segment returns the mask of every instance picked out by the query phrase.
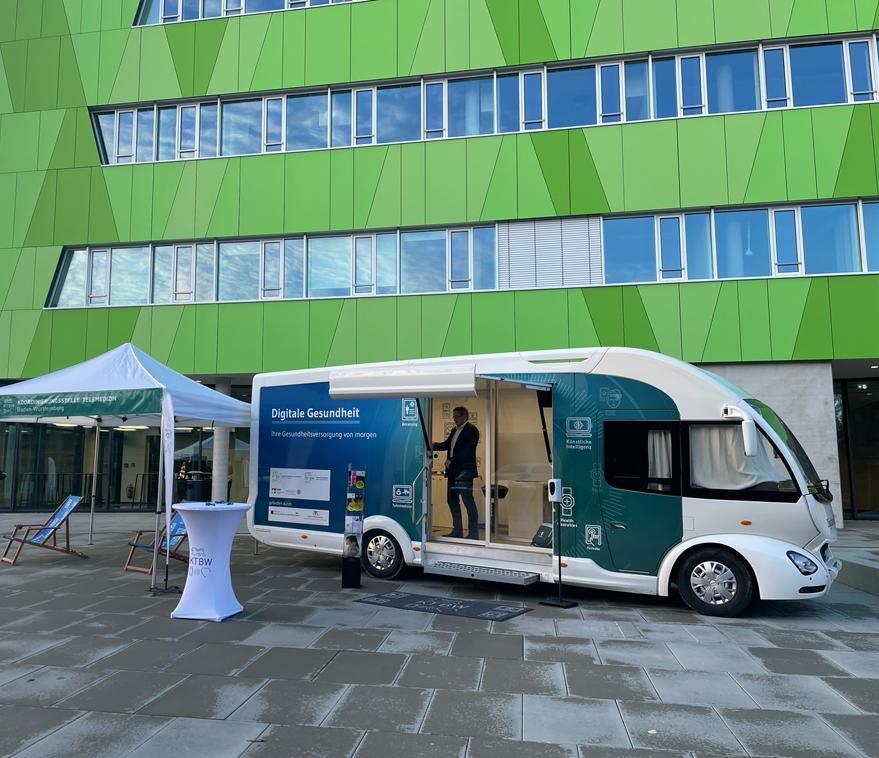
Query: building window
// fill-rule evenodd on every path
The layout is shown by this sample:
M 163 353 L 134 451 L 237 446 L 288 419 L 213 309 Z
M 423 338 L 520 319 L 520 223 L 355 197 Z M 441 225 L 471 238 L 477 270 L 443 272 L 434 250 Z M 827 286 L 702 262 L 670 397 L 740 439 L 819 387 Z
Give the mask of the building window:
M 797 107 L 848 102 L 842 43 L 818 44 L 793 46 L 789 49 L 793 104 Z
M 766 276 L 771 274 L 768 217 L 768 212 L 764 210 L 743 210 L 715 212 L 715 231 L 718 278 L 740 278 Z
M 326 92 L 289 96 L 286 100 L 286 149 L 292 151 L 325 148 L 327 144 L 328 134 L 328 96 Z M 347 140 L 350 145 L 350 115 L 348 125 L 349 135 Z
M 554 128 L 596 124 L 596 75 L 594 66 L 564 69 L 554 69 L 547 72 L 547 104 L 548 126 Z
M 299 9 L 352 2 L 358 2 L 364 0 L 145 0 L 135 22 L 135 26 L 173 23 L 185 21 L 264 12 Z
M 801 209 L 804 265 L 806 275 L 830 273 L 848 273 L 860 271 L 860 257 L 855 205 L 851 204 L 808 206 Z
M 218 301 L 242 301 L 259 299 L 260 289 L 260 257 L 261 247 L 259 241 L 249 241 L 245 242 L 223 242 L 218 245 Z
M 609 284 L 616 283 L 656 281 L 656 263 L 655 220 L 653 216 L 604 219 L 603 226 L 603 242 L 605 282 Z
M 708 96 L 708 113 L 723 113 L 758 110 L 760 101 L 757 50 L 747 50 L 710 54 L 706 56 L 706 73 Z
M 263 100 L 253 100 L 230 101 L 222 103 L 221 124 L 221 155 L 228 156 L 253 154 L 262 153 L 262 124 Z
M 775 249 L 775 265 L 777 274 L 801 274 L 801 259 L 796 210 L 790 209 L 777 209 L 772 212 Z
M 117 248 L 112 250 L 111 257 L 109 300 L 109 305 L 139 305 L 144 303 L 145 295 L 149 290 L 150 262 L 150 247 L 137 247 L 135 248 Z
M 350 236 L 338 237 L 312 237 L 308 239 L 307 269 L 308 273 L 308 294 L 309 298 L 330 297 L 348 297 L 351 293 L 351 256 L 352 240 Z
M 494 133 L 494 77 L 483 77 L 454 80 L 450 80 L 447 84 L 448 118 L 448 136 L 454 137 L 489 134 Z
M 421 125 L 421 84 L 409 84 L 395 87 L 379 87 L 376 92 L 376 142 L 380 144 L 419 140 L 422 134 Z

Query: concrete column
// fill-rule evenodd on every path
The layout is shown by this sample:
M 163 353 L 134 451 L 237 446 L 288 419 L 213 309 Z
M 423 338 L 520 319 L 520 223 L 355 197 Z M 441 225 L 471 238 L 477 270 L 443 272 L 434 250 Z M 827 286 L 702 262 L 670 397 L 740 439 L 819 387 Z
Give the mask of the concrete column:
M 216 427 L 213 431 L 212 485 L 211 500 L 216 501 L 225 501 L 227 497 L 229 470 L 229 429 L 224 427 Z M 231 380 L 226 377 L 218 377 L 215 381 L 214 386 L 215 390 L 226 395 L 231 395 Z

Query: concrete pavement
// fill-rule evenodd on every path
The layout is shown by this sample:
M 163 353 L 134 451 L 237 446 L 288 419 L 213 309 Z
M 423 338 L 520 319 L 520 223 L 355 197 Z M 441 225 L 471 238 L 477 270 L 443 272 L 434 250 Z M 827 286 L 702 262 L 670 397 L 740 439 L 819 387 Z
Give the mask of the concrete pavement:
M 250 537 L 240 537 L 233 548 L 233 580 L 246 612 L 222 623 L 169 619 L 177 597 L 148 595 L 148 577 L 120 571 L 131 528 L 152 524 L 151 514 L 97 514 L 95 544 L 86 548 L 87 514 L 74 514 L 74 544 L 89 554 L 87 561 L 26 547 L 17 566 L 0 565 L 0 755 L 37 757 L 90 755 L 117 758 L 194 753 L 213 756 L 355 756 L 413 755 L 423 758 L 674 756 L 879 756 L 879 597 L 837 584 L 828 598 L 791 603 L 761 603 L 740 620 L 721 620 L 695 615 L 676 600 L 573 590 L 580 607 L 564 611 L 536 604 L 552 588 L 513 588 L 428 577 L 412 570 L 398 583 L 365 579 L 362 590 L 340 590 L 339 559 L 264 548 L 255 556 Z M 398 588 L 418 593 L 525 603 L 533 610 L 506 622 L 490 622 L 383 608 L 353 602 L 359 597 Z M 184 583 L 184 572 L 175 564 L 171 582 Z M 1 533 L 20 517 L 2 515 Z

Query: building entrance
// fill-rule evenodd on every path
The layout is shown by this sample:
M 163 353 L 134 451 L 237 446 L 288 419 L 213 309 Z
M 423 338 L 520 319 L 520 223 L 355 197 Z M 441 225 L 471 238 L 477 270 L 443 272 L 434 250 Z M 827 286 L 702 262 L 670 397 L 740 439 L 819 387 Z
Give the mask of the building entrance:
M 844 514 L 847 518 L 862 519 L 879 519 L 879 379 L 863 380 L 843 380 L 835 383 L 835 399 Z

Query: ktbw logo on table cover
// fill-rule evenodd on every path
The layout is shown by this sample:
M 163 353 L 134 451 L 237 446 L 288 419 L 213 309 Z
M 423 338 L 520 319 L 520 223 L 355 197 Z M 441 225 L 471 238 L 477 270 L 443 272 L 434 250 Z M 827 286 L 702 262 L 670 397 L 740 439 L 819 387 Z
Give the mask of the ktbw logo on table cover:
M 188 576 L 199 576 L 206 579 L 211 574 L 212 570 L 213 558 L 209 556 L 205 548 L 197 547 L 192 547 L 189 556 L 189 563 Z

